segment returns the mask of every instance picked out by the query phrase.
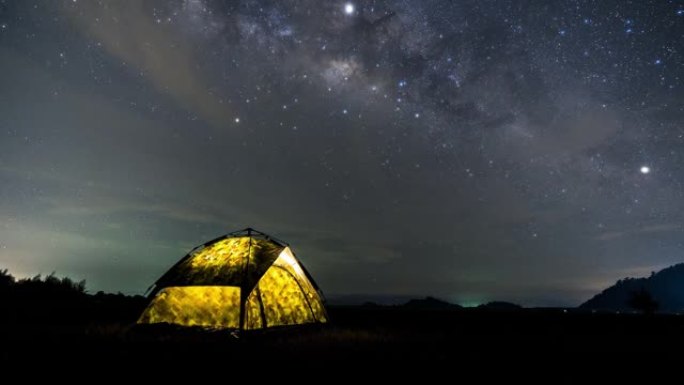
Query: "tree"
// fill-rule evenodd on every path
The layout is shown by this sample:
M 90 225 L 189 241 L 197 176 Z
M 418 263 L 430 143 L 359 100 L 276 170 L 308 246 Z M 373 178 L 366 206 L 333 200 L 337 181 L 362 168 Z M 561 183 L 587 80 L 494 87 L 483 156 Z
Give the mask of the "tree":
M 9 273 L 7 269 L 3 269 L 5 270 L 0 270 L 0 287 L 2 288 L 6 288 L 10 286 L 15 283 L 15 278 Z
M 628 305 L 632 308 L 636 310 L 640 311 L 645 314 L 652 314 L 657 311 L 659 307 L 659 303 L 655 299 L 649 291 L 643 287 L 638 291 L 632 291 L 628 300 Z

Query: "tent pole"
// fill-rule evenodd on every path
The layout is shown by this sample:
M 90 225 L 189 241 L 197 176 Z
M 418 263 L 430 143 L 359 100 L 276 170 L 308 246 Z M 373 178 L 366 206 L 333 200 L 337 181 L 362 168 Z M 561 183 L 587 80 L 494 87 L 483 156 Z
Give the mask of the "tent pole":
M 247 235 L 249 239 L 248 253 L 244 270 L 243 277 L 240 288 L 240 311 L 239 326 L 239 330 L 244 330 L 245 322 L 244 323 L 247 294 L 246 291 L 246 282 L 247 278 L 251 254 L 252 240 L 252 235 L 251 237 L 252 229 L 247 227 Z

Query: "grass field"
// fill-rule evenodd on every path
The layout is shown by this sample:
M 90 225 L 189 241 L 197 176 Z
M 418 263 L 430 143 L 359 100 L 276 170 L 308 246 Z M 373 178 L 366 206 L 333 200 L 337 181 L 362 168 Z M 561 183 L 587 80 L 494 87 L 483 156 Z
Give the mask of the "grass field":
M 436 372 L 462 371 L 466 368 L 491 368 L 496 370 L 478 372 L 480 376 L 524 376 L 542 369 L 552 371 L 564 380 L 579 380 L 584 375 L 631 376 L 638 373 L 650 376 L 656 367 L 672 367 L 682 362 L 684 341 L 684 316 L 601 313 L 556 309 L 528 309 L 497 311 L 478 309 L 421 310 L 398 307 L 330 307 L 330 324 L 265 330 L 237 335 L 228 331 L 216 331 L 160 325 L 139 326 L 133 323 L 139 306 L 132 306 L 115 314 L 120 317 L 90 317 L 98 321 L 79 322 L 73 319 L 61 322 L 44 318 L 34 321 L 4 323 L 1 328 L 2 358 L 3 363 L 44 362 L 73 362 L 130 367 L 137 365 L 157 363 L 167 366 L 195 364 L 200 365 L 255 365 L 265 362 L 313 364 L 338 368 L 350 365 L 380 370 L 408 370 L 428 364 Z

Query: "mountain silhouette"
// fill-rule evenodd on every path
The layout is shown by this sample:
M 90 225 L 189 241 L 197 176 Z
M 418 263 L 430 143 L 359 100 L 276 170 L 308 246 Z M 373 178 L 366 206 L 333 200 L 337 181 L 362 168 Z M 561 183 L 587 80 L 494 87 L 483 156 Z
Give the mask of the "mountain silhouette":
M 664 269 L 656 273 L 652 273 L 650 277 L 638 278 L 627 278 L 616 281 L 616 284 L 606 289 L 581 305 L 579 307 L 583 309 L 602 310 L 634 310 L 630 303 L 630 299 L 634 297 L 635 293 L 647 292 L 658 303 L 660 311 L 667 312 L 679 312 L 684 311 L 684 263 L 680 263 Z
M 480 309 L 496 311 L 512 311 L 522 309 L 522 306 L 513 303 L 502 301 L 493 301 L 485 304 L 481 304 L 476 308 Z
M 461 308 L 461 306 L 454 304 L 429 296 L 422 299 L 412 299 L 403 305 L 404 308 L 417 309 L 452 309 Z

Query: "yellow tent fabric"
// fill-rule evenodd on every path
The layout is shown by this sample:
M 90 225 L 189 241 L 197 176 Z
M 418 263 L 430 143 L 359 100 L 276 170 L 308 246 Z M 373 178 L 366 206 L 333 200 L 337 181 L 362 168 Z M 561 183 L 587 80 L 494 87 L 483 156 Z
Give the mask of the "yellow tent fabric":
M 157 281 L 150 295 L 151 301 L 138 320 L 138 324 L 165 323 L 216 328 L 231 328 L 251 330 L 278 326 L 328 322 L 321 293 L 313 280 L 296 258 L 288 245 L 265 234 L 252 229 L 245 229 L 213 240 L 192 250 Z

